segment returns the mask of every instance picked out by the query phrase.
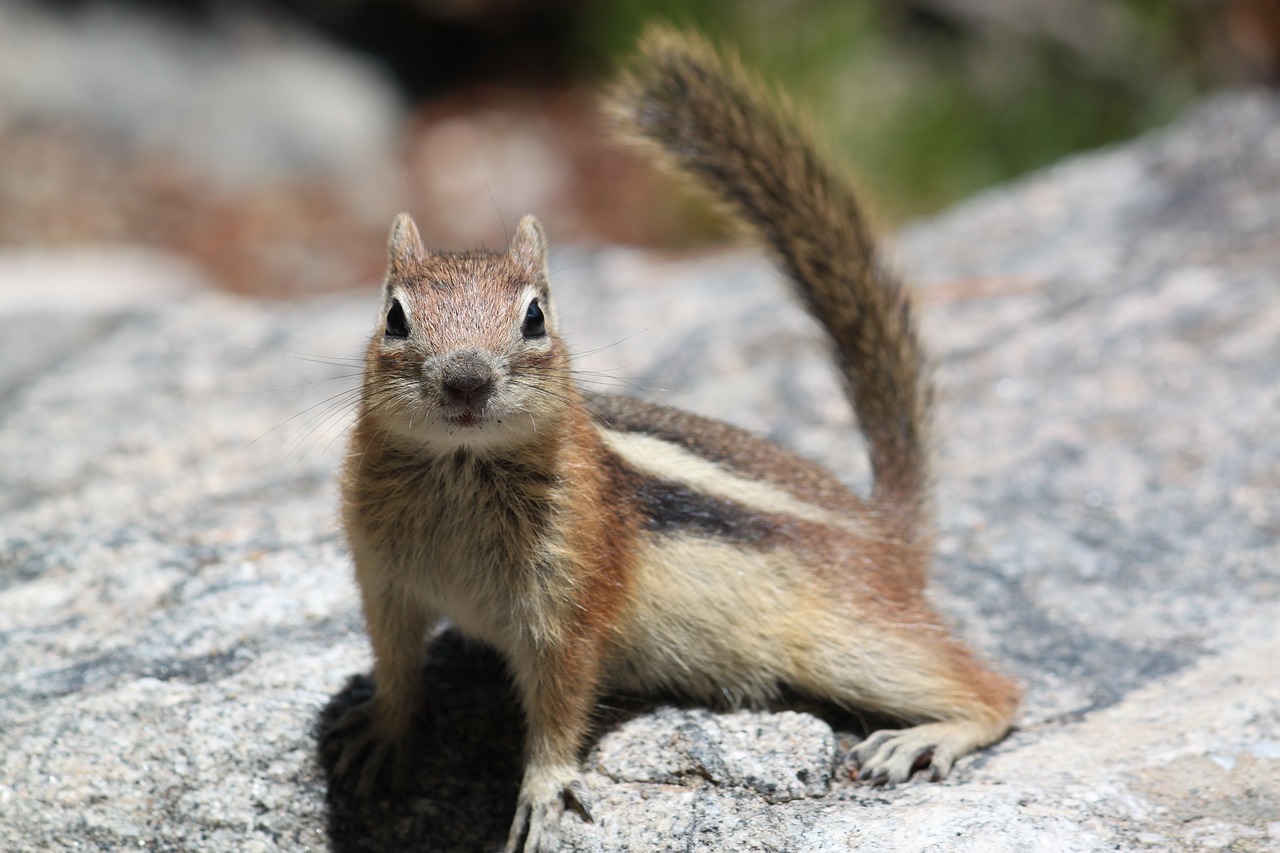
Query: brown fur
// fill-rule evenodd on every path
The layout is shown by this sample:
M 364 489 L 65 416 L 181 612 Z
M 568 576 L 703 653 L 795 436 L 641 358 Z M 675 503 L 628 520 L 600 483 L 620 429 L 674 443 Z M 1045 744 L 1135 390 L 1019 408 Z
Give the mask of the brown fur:
M 926 528 L 930 480 L 928 435 L 931 389 L 903 287 L 882 262 L 851 186 L 826 163 L 785 102 L 772 96 L 741 69 L 735 58 L 722 62 L 706 42 L 659 27 L 651 29 L 642 40 L 640 61 L 620 83 L 612 101 L 612 112 L 626 134 L 647 143 L 658 159 L 702 185 L 763 239 L 785 268 L 803 302 L 828 332 L 860 427 L 868 441 L 877 501 L 906 532 Z
M 866 513 L 866 503 L 851 492 L 831 473 L 814 462 L 731 425 L 636 398 L 587 393 L 586 397 L 600 422 L 609 428 L 625 432 L 640 432 L 677 444 L 700 456 L 713 460 L 749 478 L 773 483 L 802 501 L 855 514 Z
M 917 725 L 875 734 L 854 751 L 866 778 L 900 782 L 922 767 L 944 776 L 955 759 L 1004 735 L 1016 710 L 1018 691 L 948 635 L 921 595 L 929 554 L 928 383 L 903 289 L 880 265 L 851 192 L 816 156 L 803 134 L 701 44 L 661 32 L 646 39 L 640 65 L 614 104 L 629 126 L 720 193 L 775 246 L 801 297 L 832 338 L 871 457 L 875 482 L 870 500 L 858 499 L 821 468 L 731 427 L 650 404 L 583 395 L 572 381 L 547 282 L 545 237 L 532 216 L 522 220 L 509 253 L 430 253 L 405 214 L 393 224 L 382 313 L 367 353 L 364 391 L 343 480 L 344 518 L 375 656 L 376 696 L 344 718 L 339 775 L 350 772 L 372 746 L 359 771 L 363 791 L 383 765 L 409 754 L 396 745 L 411 734 L 426 634 L 441 618 L 501 651 L 511 666 L 529 723 L 526 769 L 507 850 L 551 850 L 565 802 L 577 801 L 577 762 L 594 702 L 602 690 L 675 691 L 710 703 L 757 704 L 776 699 L 784 686 L 852 708 L 869 708 Z

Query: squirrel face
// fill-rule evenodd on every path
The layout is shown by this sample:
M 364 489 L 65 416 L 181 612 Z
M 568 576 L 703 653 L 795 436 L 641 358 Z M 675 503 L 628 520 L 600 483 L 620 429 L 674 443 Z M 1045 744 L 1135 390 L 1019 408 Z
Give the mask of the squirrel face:
M 499 450 L 528 444 L 555 427 L 562 418 L 569 376 L 566 348 L 558 335 L 547 276 L 545 235 L 534 216 L 522 218 L 509 252 L 436 253 L 425 250 L 411 217 L 402 213 L 393 224 L 388 241 L 389 265 L 380 320 L 368 348 L 362 405 L 382 428 L 421 447 L 445 452 Z

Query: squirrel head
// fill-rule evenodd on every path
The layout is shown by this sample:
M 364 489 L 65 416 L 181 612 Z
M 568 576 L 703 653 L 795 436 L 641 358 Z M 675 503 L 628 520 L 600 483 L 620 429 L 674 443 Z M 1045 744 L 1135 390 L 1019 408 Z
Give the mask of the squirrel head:
M 388 268 L 379 320 L 367 350 L 362 412 L 390 432 L 424 448 L 447 452 L 456 450 L 499 451 L 534 443 L 560 424 L 573 396 L 567 352 L 558 332 L 547 269 L 547 240 L 539 222 L 532 214 L 522 218 L 508 251 L 428 252 L 410 215 L 403 212 L 394 219 L 388 239 Z

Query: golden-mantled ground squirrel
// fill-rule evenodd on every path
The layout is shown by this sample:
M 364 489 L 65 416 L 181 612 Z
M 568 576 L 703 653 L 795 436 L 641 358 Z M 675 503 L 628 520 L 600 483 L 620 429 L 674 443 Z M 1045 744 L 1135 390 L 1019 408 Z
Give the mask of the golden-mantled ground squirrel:
M 410 216 L 401 214 L 391 229 L 384 303 L 367 354 L 363 393 L 343 479 L 344 519 L 375 657 L 375 696 L 343 718 L 338 775 L 358 772 L 363 788 L 399 756 L 420 702 L 426 635 L 442 619 L 500 651 L 509 663 L 527 717 L 526 767 L 507 850 L 548 851 L 566 806 L 589 816 L 578 792 L 579 757 L 597 696 L 608 690 L 679 694 L 709 703 L 758 704 L 777 698 L 782 687 L 845 707 L 874 710 L 914 725 L 872 734 L 853 752 L 862 778 L 892 784 L 923 770 L 940 779 L 958 757 L 1003 737 L 1013 721 L 1019 691 L 949 636 L 922 596 L 931 550 L 929 420 L 931 390 L 904 289 L 880 259 L 849 184 L 821 159 L 789 111 L 697 39 L 658 29 L 645 37 L 636 66 L 615 91 L 611 112 L 627 134 L 645 142 L 671 166 L 696 178 L 764 239 L 788 275 L 800 299 L 825 329 L 869 451 L 874 481 L 870 497 L 857 497 L 821 467 L 731 426 L 639 400 L 585 393 L 574 382 L 551 294 L 543 230 L 531 215 L 521 220 L 508 253 L 427 251 Z

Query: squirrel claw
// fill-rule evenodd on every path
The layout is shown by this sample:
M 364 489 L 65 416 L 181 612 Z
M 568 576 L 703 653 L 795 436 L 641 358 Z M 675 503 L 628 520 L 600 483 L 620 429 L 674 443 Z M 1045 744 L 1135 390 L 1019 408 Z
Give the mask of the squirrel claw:
M 924 727 L 899 731 L 888 730 L 876 732 L 854 748 L 852 756 L 859 769 L 855 777 L 858 781 L 868 782 L 875 787 L 888 787 L 907 781 L 916 771 L 929 770 L 929 781 L 939 781 L 947 775 L 953 760 L 948 753 Z
M 562 793 L 563 806 L 566 811 L 572 810 L 577 813 L 584 822 L 594 824 L 595 820 L 587 804 L 581 782 L 576 780 L 567 786 Z
M 586 822 L 595 822 L 586 804 L 583 789 L 572 767 L 560 772 L 528 772 L 521 788 L 516 811 L 504 853 L 549 853 L 559 849 L 559 829 L 560 819 L 566 811 L 574 811 Z

